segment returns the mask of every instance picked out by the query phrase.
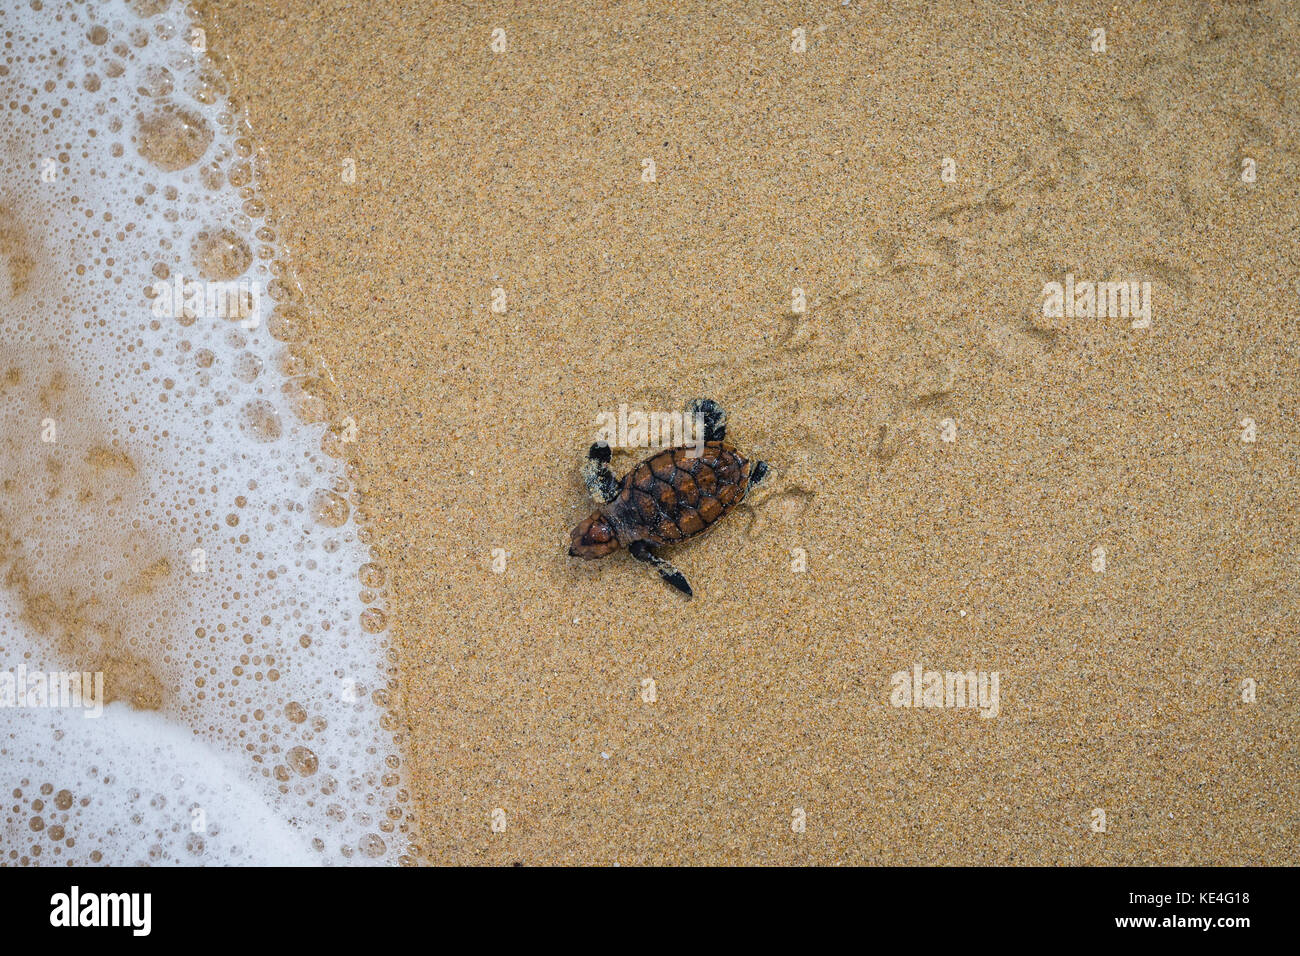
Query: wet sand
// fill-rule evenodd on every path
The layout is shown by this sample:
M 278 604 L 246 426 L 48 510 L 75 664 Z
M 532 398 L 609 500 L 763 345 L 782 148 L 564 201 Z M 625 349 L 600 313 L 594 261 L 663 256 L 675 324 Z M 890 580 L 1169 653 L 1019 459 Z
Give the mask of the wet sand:
M 564 2 L 490 11 L 457 5 L 229 0 L 204 15 L 258 138 L 261 173 L 311 311 L 300 338 L 324 359 L 359 430 L 352 453 L 377 561 L 386 567 L 415 834 L 408 859 L 422 863 L 1297 864 L 1298 467 L 1296 269 L 1299 12 L 1289 3 L 996 4 L 612 4 L 604 15 Z M 670 552 L 697 590 L 688 604 L 625 554 L 588 564 L 566 556 L 569 529 L 591 509 L 578 468 L 601 411 L 675 409 L 700 394 L 725 404 L 737 446 L 775 466 L 769 485 L 705 537 Z M 892 707 L 891 678 L 914 666 L 1000 675 L 1000 710 Z M 1119 317 L 1043 317 L 1045 283 L 1081 280 L 1150 282 L 1150 327 Z

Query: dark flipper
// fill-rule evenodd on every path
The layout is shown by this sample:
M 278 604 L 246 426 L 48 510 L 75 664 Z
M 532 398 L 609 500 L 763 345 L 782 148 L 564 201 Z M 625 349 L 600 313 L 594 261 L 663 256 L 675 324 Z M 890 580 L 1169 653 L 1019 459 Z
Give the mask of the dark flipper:
M 712 399 L 695 399 L 687 405 L 687 414 L 703 423 L 703 441 L 721 441 L 725 439 L 726 431 L 726 411 Z
M 769 475 L 770 468 L 767 462 L 761 460 L 755 463 L 751 471 L 749 483 L 750 487 L 757 485 Z
M 616 497 L 620 489 L 619 482 L 609 467 L 611 456 L 610 447 L 604 442 L 597 442 L 591 446 L 582 469 L 584 481 L 593 500 L 600 505 Z
M 631 544 L 628 549 L 632 556 L 638 560 L 653 565 L 663 580 L 689 598 L 693 596 L 693 591 L 683 574 L 666 560 L 651 551 L 649 545 L 642 541 L 636 541 Z

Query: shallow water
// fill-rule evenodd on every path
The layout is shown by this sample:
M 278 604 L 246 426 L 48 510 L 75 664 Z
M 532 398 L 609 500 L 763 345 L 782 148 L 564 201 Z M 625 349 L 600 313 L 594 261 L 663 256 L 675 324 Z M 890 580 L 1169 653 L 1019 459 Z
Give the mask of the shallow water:
M 86 5 L 68 0 L 0 10 L 4 170 L 0 193 L 0 702 L 0 781 L 8 794 L 0 839 L 6 863 L 394 862 L 403 848 L 400 761 L 386 713 L 385 572 L 370 559 L 343 459 L 353 424 L 335 410 L 328 369 L 290 340 L 303 305 L 259 194 L 253 144 L 186 13 L 167 1 Z M 57 671 L 102 677 L 102 695 L 80 706 L 50 706 L 42 692 Z

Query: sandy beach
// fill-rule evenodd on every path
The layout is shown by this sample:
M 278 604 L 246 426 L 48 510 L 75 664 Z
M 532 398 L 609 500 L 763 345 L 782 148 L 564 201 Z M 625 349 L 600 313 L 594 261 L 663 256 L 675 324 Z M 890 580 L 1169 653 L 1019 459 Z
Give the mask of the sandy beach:
M 727 3 L 480 5 L 224 0 L 201 7 L 210 45 L 253 132 L 256 174 L 300 288 L 288 358 L 320 365 L 332 410 L 358 426 L 344 447 L 374 562 L 385 570 L 394 731 L 406 790 L 403 862 L 422 864 L 1300 864 L 1299 656 L 1300 488 L 1296 237 L 1300 228 L 1300 12 L 1289 2 Z M 774 467 L 770 480 L 708 534 L 666 552 L 696 588 L 688 602 L 623 552 L 594 563 L 567 556 L 570 529 L 592 509 L 579 469 L 602 412 L 676 410 L 700 395 L 725 405 L 735 446 Z M 915 706 L 928 671 L 997 677 L 996 706 Z M 616 450 L 619 476 L 649 452 Z M 1079 292 L 1102 284 L 1100 310 Z M 1071 293 L 1053 315 L 1052 284 Z

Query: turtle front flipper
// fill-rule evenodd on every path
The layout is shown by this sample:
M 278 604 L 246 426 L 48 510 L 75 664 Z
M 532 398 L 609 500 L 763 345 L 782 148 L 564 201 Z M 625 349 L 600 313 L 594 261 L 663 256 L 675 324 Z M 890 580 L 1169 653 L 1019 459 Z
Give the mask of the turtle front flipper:
M 590 495 L 597 504 L 603 504 L 613 500 L 618 494 L 621 486 L 609 466 L 612 454 L 608 444 L 602 441 L 591 445 L 582 468 L 583 478 Z
M 632 556 L 638 560 L 653 565 L 664 581 L 690 598 L 693 596 L 693 591 L 683 574 L 668 561 L 652 552 L 649 545 L 643 541 L 634 541 L 628 549 Z
M 718 403 L 710 399 L 696 399 L 689 403 L 686 409 L 687 414 L 697 420 L 703 426 L 703 440 L 707 442 L 724 440 L 726 435 L 726 412 Z

